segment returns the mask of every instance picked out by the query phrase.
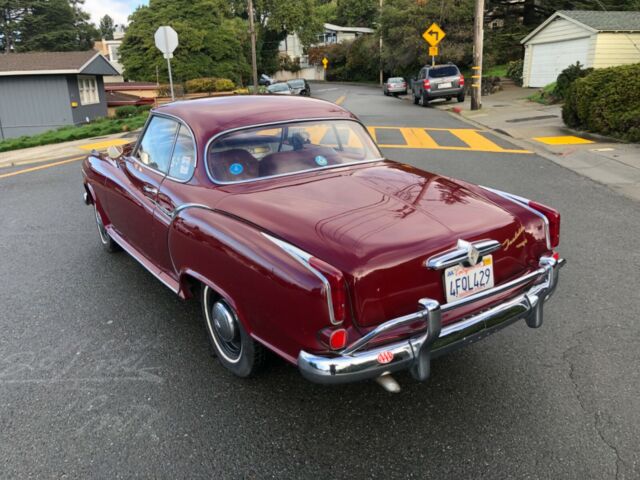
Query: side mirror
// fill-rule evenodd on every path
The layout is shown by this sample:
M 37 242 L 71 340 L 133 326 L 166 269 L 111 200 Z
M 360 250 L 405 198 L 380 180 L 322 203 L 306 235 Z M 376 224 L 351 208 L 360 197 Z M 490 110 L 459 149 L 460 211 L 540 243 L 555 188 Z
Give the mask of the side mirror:
M 120 147 L 112 145 L 107 148 L 107 156 L 113 160 L 120 158 L 122 155 L 123 151 Z

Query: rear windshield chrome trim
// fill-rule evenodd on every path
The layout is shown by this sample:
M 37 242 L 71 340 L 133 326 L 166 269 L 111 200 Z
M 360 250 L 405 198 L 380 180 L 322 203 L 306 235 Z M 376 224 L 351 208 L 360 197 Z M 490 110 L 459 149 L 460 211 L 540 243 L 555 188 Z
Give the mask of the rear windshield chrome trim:
M 209 163 L 207 159 L 207 155 L 211 144 L 220 137 L 234 132 L 256 128 L 298 123 L 320 121 L 350 121 L 361 125 L 375 146 L 379 153 L 381 153 L 377 144 L 371 136 L 366 126 L 360 121 L 354 118 L 336 117 L 320 117 L 314 118 L 293 119 L 282 121 L 254 124 L 225 130 L 216 134 L 209 139 L 204 147 L 203 156 L 203 161 L 207 175 L 210 181 L 217 185 L 236 185 L 271 179 L 291 176 L 311 172 L 315 172 L 349 166 L 357 165 L 387 160 L 381 156 L 379 158 L 352 162 L 309 169 L 287 173 L 230 182 L 221 181 L 214 178 L 209 169 Z

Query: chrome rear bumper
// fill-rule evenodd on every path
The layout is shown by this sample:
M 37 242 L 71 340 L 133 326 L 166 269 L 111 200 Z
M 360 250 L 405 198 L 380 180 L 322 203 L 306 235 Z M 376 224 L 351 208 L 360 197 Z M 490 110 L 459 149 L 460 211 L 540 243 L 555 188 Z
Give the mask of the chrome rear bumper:
M 556 287 L 560 269 L 567 262 L 563 259 L 557 260 L 551 257 L 541 257 L 539 268 L 533 272 L 506 283 L 460 300 L 443 305 L 432 299 L 420 299 L 419 304 L 421 309 L 414 313 L 385 322 L 340 352 L 338 356 L 332 357 L 321 356 L 301 351 L 298 357 L 298 367 L 305 378 L 318 383 L 331 384 L 345 383 L 377 377 L 386 374 L 408 369 L 417 380 L 425 380 L 429 377 L 431 358 L 476 341 L 523 318 L 530 328 L 539 328 L 543 321 L 543 305 L 552 295 Z M 441 318 L 442 313 L 526 284 L 531 284 L 528 290 L 496 306 L 458 322 L 442 327 Z M 424 321 L 427 330 L 415 337 L 367 350 L 363 350 L 374 338 L 401 326 L 411 324 L 417 321 Z

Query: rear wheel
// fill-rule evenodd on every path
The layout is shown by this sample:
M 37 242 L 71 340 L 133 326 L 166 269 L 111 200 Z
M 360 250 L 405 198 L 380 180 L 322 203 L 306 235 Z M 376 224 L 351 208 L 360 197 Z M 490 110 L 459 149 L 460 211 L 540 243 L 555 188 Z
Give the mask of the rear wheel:
M 266 359 L 266 350 L 262 345 L 253 340 L 245 330 L 239 320 L 237 314 L 231 305 L 214 292 L 210 287 L 205 286 L 201 290 L 201 298 L 205 323 L 211 347 L 223 366 L 237 376 L 245 378 L 254 375 L 263 367 Z
M 413 97 L 413 102 L 415 105 L 419 104 L 419 97 L 414 94 Z
M 464 93 L 457 96 L 457 100 L 460 104 L 461 103 L 465 101 L 465 95 Z
M 100 212 L 98 211 L 96 203 L 94 201 L 94 210 L 96 222 L 100 240 L 103 246 L 108 252 L 113 253 L 120 251 L 121 247 L 113 240 L 107 231 L 104 225 Z
M 449 101 L 453 98 L 449 96 L 447 98 L 446 96 L 446 101 Z
M 419 97 L 419 104 L 424 107 L 427 107 L 429 103 L 429 100 L 427 96 L 423 94 Z

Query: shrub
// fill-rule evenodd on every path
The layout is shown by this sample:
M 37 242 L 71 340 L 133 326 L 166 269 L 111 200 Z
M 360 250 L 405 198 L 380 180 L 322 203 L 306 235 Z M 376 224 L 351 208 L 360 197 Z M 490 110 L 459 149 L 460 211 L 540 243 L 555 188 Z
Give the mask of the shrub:
M 214 83 L 215 91 L 218 92 L 223 92 L 232 91 L 234 90 L 236 86 L 232 80 L 225 78 L 217 78 Z
M 531 101 L 546 105 L 550 105 L 559 102 L 560 98 L 555 95 L 556 86 L 556 82 L 552 82 L 528 97 L 527 98 Z
M 569 126 L 619 138 L 624 140 L 636 142 L 640 141 L 640 63 L 596 70 L 585 77 L 578 79 L 570 85 L 567 91 L 562 113 L 564 122 Z
M 566 68 L 558 75 L 555 88 L 553 94 L 560 99 L 564 99 L 569 88 L 578 78 L 583 78 L 592 72 L 594 68 L 584 68 L 578 61 L 577 63 Z
M 189 80 L 185 83 L 185 88 L 188 93 L 208 93 L 226 91 L 231 91 L 236 87 L 232 80 L 224 78 L 208 77 L 200 78 Z
M 116 118 L 124 118 L 131 117 L 137 114 L 138 113 L 138 109 L 136 106 L 132 105 L 128 106 L 121 106 L 116 108 L 115 110 L 115 114 Z
M 522 86 L 523 70 L 524 61 L 521 59 L 518 60 L 512 61 L 507 63 L 506 76 L 512 80 L 518 85 Z

